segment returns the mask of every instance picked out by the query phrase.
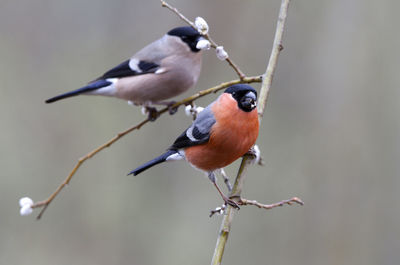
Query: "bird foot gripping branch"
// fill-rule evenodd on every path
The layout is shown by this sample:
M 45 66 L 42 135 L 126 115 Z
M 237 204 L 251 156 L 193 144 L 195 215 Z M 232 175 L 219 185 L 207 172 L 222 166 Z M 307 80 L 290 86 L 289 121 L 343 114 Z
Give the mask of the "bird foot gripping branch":
M 142 113 L 143 115 L 147 115 L 148 120 L 153 122 L 154 121 L 161 115 L 160 111 L 156 110 L 158 109 L 150 105 L 144 104 L 146 105 L 142 106 Z M 169 101 L 167 102 L 160 102 L 156 103 L 159 105 L 163 105 L 167 106 L 168 110 L 168 113 L 171 115 L 175 114 L 178 110 L 179 106 L 176 101 Z
M 235 199 L 238 201 L 237 204 L 238 205 L 244 206 L 251 205 L 255 206 L 261 209 L 269 210 L 274 208 L 281 207 L 285 205 L 290 205 L 297 204 L 302 206 L 304 203 L 300 198 L 296 197 L 292 197 L 292 198 L 287 200 L 283 200 L 279 202 L 270 204 L 264 204 L 260 203 L 255 200 L 250 200 L 236 196 L 234 196 L 230 198 L 233 199 L 231 200 Z M 216 214 L 221 215 L 226 213 L 227 205 L 225 202 L 222 206 L 218 207 L 213 210 L 210 211 L 210 213 L 209 217 L 211 217 Z
M 143 106 L 142 109 L 142 113 L 143 115 L 147 115 L 147 117 L 149 121 L 153 121 L 157 120 L 158 116 L 159 116 L 158 111 L 155 107 L 145 106 Z

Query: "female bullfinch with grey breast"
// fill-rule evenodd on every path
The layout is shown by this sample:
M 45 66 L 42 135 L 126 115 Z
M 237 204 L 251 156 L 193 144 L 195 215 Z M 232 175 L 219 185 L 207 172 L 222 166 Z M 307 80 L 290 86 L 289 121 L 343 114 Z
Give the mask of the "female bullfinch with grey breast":
M 164 100 L 169 99 L 184 92 L 196 84 L 200 73 L 202 61 L 201 51 L 198 42 L 205 39 L 196 30 L 191 27 L 178 27 L 171 30 L 161 38 L 146 46 L 129 59 L 108 71 L 101 76 L 82 88 L 56 96 L 45 101 L 47 103 L 51 103 L 66 98 L 83 94 L 88 95 L 99 95 L 115 97 L 126 100 L 137 105 L 143 105 L 147 107 L 150 114 L 154 114 L 155 109 L 148 106 L 153 104 L 170 105 L 174 102 L 164 102 Z
M 239 208 L 235 202 L 224 195 L 216 183 L 215 171 L 224 167 L 230 164 L 245 154 L 255 143 L 258 136 L 259 128 L 258 116 L 256 107 L 257 93 L 251 86 L 243 84 L 237 84 L 229 87 L 213 102 L 202 111 L 198 115 L 192 125 L 178 137 L 171 147 L 169 147 L 165 153 L 142 165 L 128 174 L 136 175 L 157 164 L 168 161 L 185 159 L 194 167 L 207 173 L 210 180 L 215 186 L 226 204 Z

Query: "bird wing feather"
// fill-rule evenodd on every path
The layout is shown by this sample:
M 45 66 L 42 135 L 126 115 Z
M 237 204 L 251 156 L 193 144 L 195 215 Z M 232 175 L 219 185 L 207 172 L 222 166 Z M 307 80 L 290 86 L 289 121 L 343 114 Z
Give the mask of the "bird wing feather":
M 169 149 L 179 149 L 202 144 L 208 142 L 212 126 L 214 125 L 216 121 L 214 116 L 211 110 L 211 105 L 198 114 L 197 118 L 190 127 L 186 130 L 180 135 Z
M 95 80 L 113 78 L 121 78 L 131 76 L 141 75 L 145 74 L 154 73 L 161 68 L 161 61 L 167 57 L 168 53 L 163 46 L 165 43 L 164 37 L 146 46 L 136 53 L 134 56 L 111 69 Z

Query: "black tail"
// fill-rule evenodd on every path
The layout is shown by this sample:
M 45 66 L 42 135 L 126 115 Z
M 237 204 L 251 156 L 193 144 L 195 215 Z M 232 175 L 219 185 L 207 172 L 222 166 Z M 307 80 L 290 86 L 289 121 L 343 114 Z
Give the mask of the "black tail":
M 112 82 L 104 80 L 100 80 L 93 82 L 84 87 L 56 96 L 46 100 L 45 103 L 51 103 L 62 99 L 79 95 L 83 93 L 93 91 L 103 87 L 108 86 L 112 84 Z
M 147 162 L 130 172 L 128 175 L 132 174 L 135 176 L 148 169 L 160 163 L 165 162 L 168 157 L 173 154 L 177 153 L 177 151 L 173 150 L 168 150 L 168 151 L 161 155 Z

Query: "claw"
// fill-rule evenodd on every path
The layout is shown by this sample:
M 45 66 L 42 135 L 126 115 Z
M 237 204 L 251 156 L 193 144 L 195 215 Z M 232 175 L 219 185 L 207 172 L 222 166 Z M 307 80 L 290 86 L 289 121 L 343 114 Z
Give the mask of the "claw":
M 147 113 L 148 111 L 148 119 L 151 121 L 155 121 L 158 117 L 158 113 L 157 109 L 153 107 L 148 107 L 147 105 L 146 110 Z
M 176 113 L 179 107 L 180 106 L 175 107 L 171 107 L 176 104 L 176 101 L 155 101 L 151 103 L 154 105 L 160 105 L 167 106 L 169 114 L 172 115 Z
M 210 211 L 210 213 L 209 217 L 211 217 L 215 214 L 219 214 L 220 215 L 224 214 L 226 209 L 227 205 L 229 205 L 238 210 L 240 209 L 239 205 L 234 201 L 233 200 L 226 197 L 224 197 L 223 199 L 224 201 L 224 205 L 223 203 L 221 207 L 214 208 L 216 209 Z
M 238 210 L 240 209 L 239 205 L 234 201 L 228 198 L 224 198 L 225 203 L 228 204 L 234 208 Z
M 168 110 L 170 115 L 171 115 L 175 114 L 178 110 L 179 107 L 171 107 L 177 102 L 172 101 L 174 102 L 172 102 L 169 104 L 168 105 Z
M 227 204 L 228 204 L 233 207 L 237 209 L 240 209 L 239 205 L 234 201 L 226 196 L 220 189 L 216 183 L 215 175 L 214 172 L 209 172 L 208 178 L 209 176 L 209 178 L 212 182 L 216 188 L 218 192 L 224 201 L 226 205 Z

